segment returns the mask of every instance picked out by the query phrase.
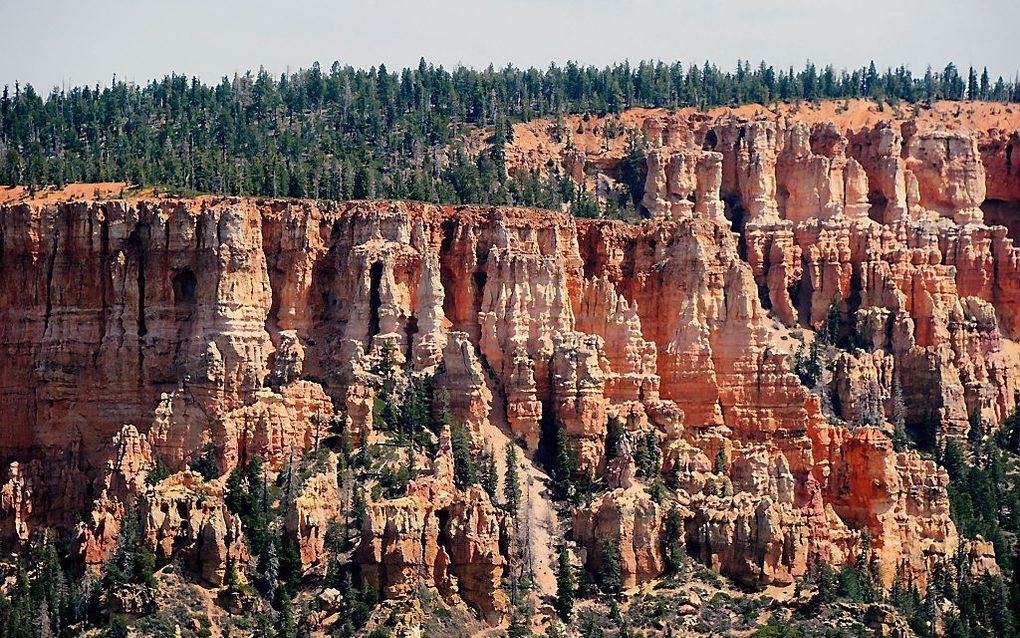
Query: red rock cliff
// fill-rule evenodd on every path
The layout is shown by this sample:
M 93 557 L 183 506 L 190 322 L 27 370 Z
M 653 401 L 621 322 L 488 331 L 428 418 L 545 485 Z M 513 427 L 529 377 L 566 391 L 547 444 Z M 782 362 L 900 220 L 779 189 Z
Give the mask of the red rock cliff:
M 186 541 L 208 582 L 221 582 L 224 562 L 243 555 L 236 522 L 219 504 L 220 488 L 177 477 L 150 489 L 143 476 L 157 465 L 177 471 L 210 447 L 222 471 L 256 455 L 275 469 L 319 441 L 323 421 L 337 414 L 354 442 L 371 435 L 372 360 L 388 342 L 406 370 L 432 373 L 451 396 L 452 417 L 481 436 L 492 425 L 541 458 L 562 426 L 578 451 L 581 475 L 609 478 L 610 490 L 574 515 L 575 532 L 593 568 L 600 559 L 595 538 L 618 537 L 627 584 L 654 578 L 662 571 L 663 513 L 674 506 L 682 516 L 684 540 L 708 565 L 743 579 L 787 584 L 820 562 L 842 563 L 853 559 L 867 530 L 873 556 L 887 582 L 901 564 L 923 581 L 927 563 L 955 551 L 957 535 L 949 516 L 945 473 L 910 452 L 896 453 L 878 427 L 849 428 L 823 413 L 821 400 L 790 371 L 794 341 L 761 301 L 790 324 L 818 325 L 832 300 L 867 320 L 867 354 L 850 357 L 833 385 L 857 383 L 875 373 L 884 399 L 899 367 L 931 386 L 902 382 L 908 411 L 938 402 L 949 431 L 966 423 L 974 405 L 997 415 L 1013 406 L 1012 291 L 1005 275 L 1018 261 L 1004 231 L 973 223 L 978 186 L 924 195 L 941 206 L 940 220 L 909 217 L 886 225 L 846 215 L 862 207 L 868 165 L 814 152 L 802 127 L 791 137 L 766 125 L 742 135 L 719 129 L 719 139 L 740 138 L 739 151 L 690 152 L 698 161 L 670 161 L 686 174 L 662 198 L 694 192 L 694 205 L 639 225 L 581 221 L 549 212 L 391 203 L 324 204 L 216 198 L 11 206 L 0 210 L 0 346 L 3 350 L 0 517 L 5 543 L 21 542 L 46 525 L 70 529 L 84 513 L 92 517 L 78 527 L 83 556 L 94 563 L 115 531 L 118 504 L 140 498 L 152 544 L 168 555 Z M 496 592 L 507 559 L 507 519 L 479 489 L 451 488 L 441 455 L 407 498 L 371 503 L 358 554 L 366 577 L 394 597 L 419 578 L 495 614 L 506 604 Z M 286 523 L 301 538 L 303 563 L 320 561 L 326 512 L 315 495 L 332 494 L 335 472 L 306 483 Z M 651 503 L 628 464 L 631 442 L 650 435 L 660 450 L 662 475 L 676 488 L 669 505 Z M 719 204 L 726 188 L 742 189 L 748 213 L 745 238 L 733 234 Z M 939 171 L 977 179 L 975 147 L 963 143 Z M 625 440 L 616 459 L 605 458 L 608 419 L 624 423 Z M 784 218 L 787 205 L 797 208 L 801 222 Z M 829 213 L 811 215 L 824 199 Z M 798 298 L 782 300 L 798 284 Z

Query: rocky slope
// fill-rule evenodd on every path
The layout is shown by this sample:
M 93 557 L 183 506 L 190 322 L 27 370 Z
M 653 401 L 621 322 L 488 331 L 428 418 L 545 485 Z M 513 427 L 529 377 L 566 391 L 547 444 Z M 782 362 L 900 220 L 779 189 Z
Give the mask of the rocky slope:
M 577 553 L 588 569 L 599 570 L 605 537 L 618 544 L 625 588 L 660 577 L 666 567 L 665 544 L 677 540 L 707 566 L 747 583 L 788 585 L 823 564 L 842 565 L 864 553 L 887 586 L 900 572 L 922 587 L 934 563 L 954 554 L 961 541 L 950 518 L 944 471 L 912 450 L 896 450 L 889 435 L 897 424 L 939 440 L 980 435 L 1014 409 L 1020 372 L 1020 255 L 1007 228 L 1020 202 L 1016 132 L 951 130 L 895 120 L 851 130 L 831 122 L 765 117 L 650 114 L 640 122 L 650 146 L 643 203 L 656 218 L 639 224 L 578 220 L 552 212 L 379 202 L 325 203 L 214 198 L 11 204 L 0 208 L 0 464 L 0 541 L 15 548 L 49 527 L 72 534 L 81 563 L 94 566 L 111 554 L 126 506 L 142 512 L 143 537 L 163 563 L 180 555 L 209 586 L 222 585 L 228 565 L 249 560 L 240 522 L 223 502 L 227 472 L 257 456 L 275 473 L 322 444 L 327 424 L 338 424 L 354 448 L 378 439 L 373 420 L 380 357 L 393 355 L 404 378 L 429 378 L 479 448 L 498 456 L 507 437 L 520 444 L 527 483 L 524 513 L 507 512 L 479 487 L 457 488 L 448 432 L 433 459 L 421 458 L 405 496 L 370 501 L 354 556 L 362 579 L 390 598 L 401 598 L 424 584 L 476 608 L 496 623 L 508 607 L 502 584 L 524 555 L 543 594 L 551 594 L 549 538 L 559 526 L 542 483 L 561 428 L 577 455 L 576 479 L 599 487 L 571 516 Z M 334 459 L 300 484 L 284 521 L 306 569 L 324 567 L 326 527 L 339 514 L 342 486 Z M 794 372 L 823 333 L 828 364 L 812 379 Z M 209 453 L 222 476 L 206 481 L 186 468 Z M 658 461 L 650 473 L 637 468 L 637 448 L 652 440 Z M 583 150 L 563 148 L 563 165 L 585 161 Z M 680 517 L 679 539 L 668 538 L 666 514 Z M 610 422 L 622 426 L 620 442 L 606 450 Z M 519 516 L 543 532 L 521 537 Z M 970 551 L 994 570 L 984 546 Z M 665 497 L 649 494 L 655 482 L 668 486 Z

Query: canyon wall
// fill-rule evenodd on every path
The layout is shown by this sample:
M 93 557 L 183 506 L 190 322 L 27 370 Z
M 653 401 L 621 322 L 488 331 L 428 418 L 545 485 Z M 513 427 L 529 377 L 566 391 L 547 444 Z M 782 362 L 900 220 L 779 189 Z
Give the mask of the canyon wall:
M 842 343 L 870 349 L 869 357 L 841 357 L 831 394 L 834 412 L 848 422 L 860 421 L 861 405 L 853 398 L 864 392 L 876 396 L 884 416 L 892 420 L 896 394 L 904 405 L 897 416 L 912 430 L 934 431 L 933 438 L 953 437 L 965 445 L 969 430 L 984 435 L 1015 408 L 1018 275 L 1015 249 L 1020 211 L 1019 114 L 1007 105 L 980 102 L 895 105 L 849 100 L 716 109 L 709 113 L 642 108 L 620 114 L 570 120 L 567 139 L 556 138 L 543 120 L 516 126 L 519 141 L 507 153 L 512 171 L 535 167 L 567 175 L 600 197 L 613 197 L 630 137 L 613 133 L 622 127 L 640 131 L 647 160 L 641 208 L 656 219 L 716 219 L 740 234 L 738 251 L 751 267 L 763 307 L 786 328 L 819 330 L 836 316 Z
M 860 420 L 863 404 L 855 399 L 863 392 L 876 394 L 884 416 L 892 420 L 894 383 L 904 399 L 903 417 L 910 427 L 935 428 L 937 437 L 949 436 L 965 443 L 972 427 L 982 435 L 1015 409 L 1017 386 L 1017 301 L 1020 296 L 1017 252 L 1007 226 L 985 225 L 984 208 L 992 211 L 990 223 L 1014 223 L 1005 211 L 1016 210 L 1018 176 L 1012 164 L 1013 135 L 1000 131 L 948 130 L 892 120 L 856 130 L 842 130 L 829 121 L 818 122 L 722 119 L 712 122 L 645 122 L 663 144 L 650 154 L 644 204 L 658 216 L 683 218 L 725 200 L 730 224 L 741 232 L 743 254 L 751 267 L 763 305 L 785 326 L 820 329 L 835 317 L 869 356 L 847 356 L 840 360 L 834 409 L 846 421 Z M 678 156 L 688 163 L 709 161 L 716 169 L 695 181 L 722 185 L 718 193 L 698 194 L 678 173 Z
M 452 422 L 471 431 L 476 446 L 491 451 L 491 428 L 516 441 L 529 463 L 548 463 L 561 430 L 577 457 L 576 479 L 597 486 L 593 501 L 573 509 L 574 536 L 589 570 L 604 561 L 601 538 L 617 541 L 625 587 L 656 578 L 665 570 L 665 544 L 677 540 L 706 565 L 746 582 L 788 585 L 823 564 L 850 564 L 863 550 L 887 586 L 899 570 L 922 586 L 933 564 L 954 553 L 960 541 L 949 515 L 946 472 L 891 439 L 898 426 L 939 441 L 980 437 L 1017 406 L 1020 255 L 1007 228 L 983 223 L 989 200 L 1000 217 L 1020 199 L 1011 151 L 1016 135 L 923 129 L 896 121 L 848 131 L 828 121 L 653 116 L 641 122 L 650 145 L 643 204 L 655 217 L 638 224 L 578 220 L 556 212 L 384 202 L 325 203 L 213 197 L 8 205 L 0 209 L 0 541 L 14 547 L 50 527 L 71 533 L 83 564 L 96 565 L 109 555 L 126 507 L 141 512 L 144 537 L 162 562 L 181 554 L 210 585 L 222 585 L 227 564 L 248 559 L 239 519 L 224 505 L 225 473 L 257 456 L 275 473 L 322 444 L 328 424 L 337 424 L 353 447 L 372 441 L 378 364 L 385 355 L 409 378 L 429 378 L 447 400 Z M 495 622 L 508 603 L 499 588 L 513 557 L 513 518 L 480 488 L 455 485 L 448 431 L 433 458 L 418 460 L 407 495 L 370 501 L 355 557 L 363 579 L 389 597 L 404 596 L 420 582 L 470 603 Z M 334 462 L 298 485 L 284 522 L 306 568 L 326 562 L 325 529 L 338 510 L 340 479 Z M 799 367 L 823 340 L 827 359 L 813 379 Z M 221 477 L 204 479 L 187 468 L 207 456 Z M 657 450 L 653 468 L 638 467 L 638 446 Z M 622 428 L 613 450 L 606 447 L 610 422 Z M 665 498 L 644 488 L 666 485 Z

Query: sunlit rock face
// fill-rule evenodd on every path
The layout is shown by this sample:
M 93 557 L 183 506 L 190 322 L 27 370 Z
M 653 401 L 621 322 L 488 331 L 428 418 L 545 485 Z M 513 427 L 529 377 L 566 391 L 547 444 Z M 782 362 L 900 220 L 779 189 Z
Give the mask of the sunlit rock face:
M 577 220 L 553 212 L 393 203 L 326 204 L 235 199 L 147 200 L 12 206 L 1 210 L 0 346 L 3 350 L 0 519 L 5 544 L 23 543 L 45 525 L 74 531 L 81 562 L 94 566 L 110 553 L 125 506 L 142 513 L 144 535 L 161 561 L 180 553 L 209 584 L 222 584 L 227 564 L 247 556 L 238 521 L 222 504 L 225 473 L 257 456 L 274 472 L 323 442 L 327 422 L 340 422 L 355 446 L 372 435 L 373 365 L 385 347 L 408 373 L 432 375 L 456 423 L 465 424 L 484 448 L 486 427 L 497 426 L 537 459 L 549 454 L 561 427 L 578 456 L 578 476 L 609 481 L 611 490 L 574 513 L 575 538 L 587 548 L 588 567 L 598 567 L 601 537 L 618 539 L 627 586 L 655 578 L 664 571 L 665 514 L 675 510 L 681 543 L 710 567 L 747 581 L 789 584 L 820 562 L 839 564 L 854 560 L 864 530 L 887 582 L 901 565 L 922 582 L 930 563 L 956 550 L 943 472 L 910 452 L 894 452 L 887 436 L 899 392 L 908 422 L 934 418 L 941 436 L 965 437 L 974 412 L 989 423 L 1014 408 L 1017 255 L 1004 229 L 980 224 L 981 168 L 980 147 L 961 138 L 911 137 L 907 159 L 892 169 L 915 174 L 916 194 L 893 219 L 867 211 L 877 159 L 851 153 L 849 141 L 827 126 L 716 123 L 716 150 L 660 151 L 649 207 L 662 205 L 661 218 L 638 224 Z M 402 596 L 420 581 L 466 601 L 494 620 L 507 610 L 498 589 L 508 561 L 509 518 L 479 489 L 458 490 L 441 452 L 403 498 L 370 503 L 357 554 L 364 576 L 388 596 Z M 860 333 L 860 347 L 835 364 L 828 406 L 791 371 L 792 327 L 823 328 L 834 304 L 843 324 Z M 303 566 L 314 569 L 328 559 L 323 537 L 338 497 L 337 469 L 329 465 L 300 485 L 285 518 Z M 182 469 L 207 454 L 223 476 L 208 483 Z M 733 234 L 722 201 L 744 197 L 743 235 Z M 675 497 L 656 504 L 643 489 L 658 476 L 675 487 Z M 657 449 L 655 467 L 635 471 L 638 442 Z M 621 424 L 624 438 L 610 451 L 606 446 L 609 422 Z M 145 476 L 157 466 L 178 473 L 150 487 Z M 852 430 L 834 416 L 854 424 L 865 409 L 874 423 Z
M 221 586 L 231 565 L 250 559 L 239 519 L 226 506 L 226 476 L 255 457 L 273 477 L 340 431 L 354 449 L 379 438 L 372 423 L 384 352 L 405 378 L 427 379 L 454 423 L 468 429 L 478 450 L 492 451 L 494 431 L 517 443 L 528 463 L 549 464 L 560 437 L 576 456 L 576 478 L 607 488 L 570 516 L 581 559 L 593 571 L 605 560 L 602 539 L 615 540 L 626 588 L 659 577 L 667 567 L 666 545 L 676 541 L 707 566 L 749 583 L 790 584 L 820 564 L 853 563 L 869 538 L 869 558 L 887 585 L 899 570 L 922 587 L 933 563 L 955 553 L 960 542 L 949 516 L 946 473 L 911 451 L 895 451 L 889 436 L 896 424 L 965 445 L 1013 411 L 1020 384 L 1020 143 L 1014 130 L 963 125 L 931 115 L 854 114 L 779 111 L 627 114 L 647 144 L 643 223 L 584 221 L 548 211 L 385 202 L 334 203 L 217 198 L 11 204 L 0 208 L 0 540 L 16 548 L 50 527 L 70 535 L 72 554 L 93 570 L 113 553 L 125 514 L 138 515 L 141 535 L 160 563 L 178 559 L 207 585 Z M 370 501 L 355 555 L 362 577 L 388 597 L 406 596 L 422 583 L 472 606 L 493 623 L 509 610 L 500 586 L 513 560 L 513 518 L 479 487 L 457 488 L 448 433 L 433 458 L 419 458 L 406 497 Z M 344 497 L 343 474 L 332 457 L 294 485 L 282 519 L 304 570 L 323 570 L 330 556 L 325 534 Z M 624 151 L 619 143 L 596 149 L 540 144 L 526 153 L 507 147 L 510 171 L 562 166 L 576 183 L 593 179 L 586 167 L 596 166 L 606 184 Z M 832 362 L 817 384 L 794 373 L 794 361 L 825 335 Z M 964 547 L 978 573 L 994 567 L 991 546 L 971 543 Z M 219 477 L 204 479 L 187 468 L 211 463 Z

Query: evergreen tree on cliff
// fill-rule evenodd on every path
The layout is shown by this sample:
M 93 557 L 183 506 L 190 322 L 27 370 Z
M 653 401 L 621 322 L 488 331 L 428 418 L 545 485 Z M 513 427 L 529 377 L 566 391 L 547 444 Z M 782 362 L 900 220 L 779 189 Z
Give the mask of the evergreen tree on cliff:
M 506 509 L 514 515 L 516 522 L 516 515 L 518 511 L 521 493 L 518 471 L 518 461 L 517 446 L 511 442 L 506 447 L 505 463 L 506 467 L 504 479 L 504 496 Z
M 622 592 L 622 575 L 619 552 L 619 548 L 614 540 L 607 537 L 600 542 L 600 563 L 597 572 L 597 584 L 604 593 L 615 594 Z
M 557 558 L 557 570 L 556 574 L 557 594 L 555 605 L 558 614 L 563 621 L 569 622 L 573 609 L 576 585 L 568 549 L 564 544 L 559 550 Z

